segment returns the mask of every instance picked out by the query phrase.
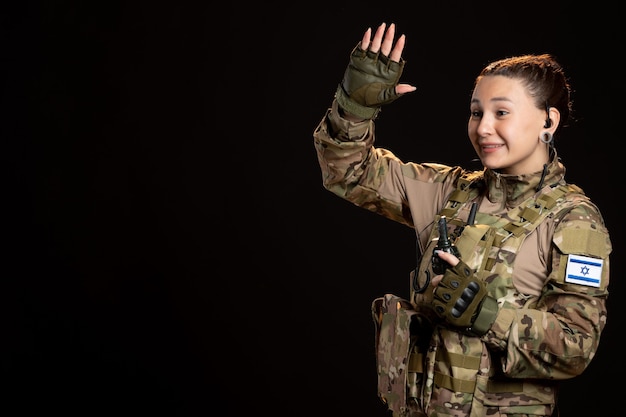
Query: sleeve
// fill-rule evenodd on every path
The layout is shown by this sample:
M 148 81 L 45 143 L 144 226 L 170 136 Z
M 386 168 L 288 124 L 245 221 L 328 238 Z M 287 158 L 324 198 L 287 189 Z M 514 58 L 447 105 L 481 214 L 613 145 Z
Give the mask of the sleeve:
M 498 348 L 502 353 L 502 369 L 508 377 L 521 378 L 568 379 L 581 374 L 587 368 L 598 348 L 601 334 L 606 324 L 607 316 L 606 302 L 608 295 L 609 273 L 609 257 L 612 247 L 608 231 L 597 207 L 587 200 L 568 210 L 556 224 L 551 245 L 551 267 L 547 282 L 537 303 L 533 308 L 513 309 L 501 309 L 493 326 L 483 338 L 489 346 Z
M 383 215 L 388 218 L 412 227 L 412 219 L 407 215 L 405 191 L 401 185 L 394 188 L 393 192 L 382 199 L 378 191 L 383 182 L 388 180 L 391 174 L 391 165 L 400 162 L 390 151 L 374 148 L 374 121 L 352 122 L 341 118 L 336 100 L 330 108 L 314 133 L 314 141 L 322 175 L 323 186 L 334 194 L 359 206 Z
M 323 186 L 336 195 L 358 206 L 410 227 L 432 222 L 434 215 L 443 203 L 447 194 L 453 190 L 454 182 L 462 173 L 462 169 L 433 163 L 404 163 L 389 150 L 375 147 L 375 126 L 373 121 L 352 122 L 341 118 L 336 100 L 333 104 L 315 130 L 313 137 L 319 164 L 321 169 Z M 420 203 L 409 202 L 409 195 L 414 200 L 418 195 Z

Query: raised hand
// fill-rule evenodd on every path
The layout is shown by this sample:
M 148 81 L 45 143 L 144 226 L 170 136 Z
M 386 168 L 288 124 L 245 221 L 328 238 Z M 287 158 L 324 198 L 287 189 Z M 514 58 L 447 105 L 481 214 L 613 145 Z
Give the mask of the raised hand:
M 405 43 L 405 35 L 401 35 L 394 46 L 395 24 L 391 24 L 388 29 L 384 22 L 377 29 L 372 39 L 371 36 L 371 27 L 367 29 L 361 41 L 352 51 L 349 63 L 342 80 L 337 90 L 336 96 L 340 107 L 346 112 L 363 119 L 371 119 L 377 116 L 382 105 L 391 103 L 403 94 L 414 91 L 415 87 L 409 84 L 398 84 L 405 64 L 402 55 Z

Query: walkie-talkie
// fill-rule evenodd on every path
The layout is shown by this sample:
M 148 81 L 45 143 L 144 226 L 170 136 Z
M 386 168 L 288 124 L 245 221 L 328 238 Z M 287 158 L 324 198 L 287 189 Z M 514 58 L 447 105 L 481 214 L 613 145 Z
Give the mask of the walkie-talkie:
M 438 222 L 439 234 L 437 245 L 434 250 L 431 258 L 433 272 L 437 275 L 445 273 L 446 268 L 450 266 L 447 262 L 440 258 L 434 251 L 439 250 L 452 254 L 459 258 L 460 258 L 460 254 L 457 248 L 453 244 L 449 238 L 448 233 L 446 217 L 442 215 Z

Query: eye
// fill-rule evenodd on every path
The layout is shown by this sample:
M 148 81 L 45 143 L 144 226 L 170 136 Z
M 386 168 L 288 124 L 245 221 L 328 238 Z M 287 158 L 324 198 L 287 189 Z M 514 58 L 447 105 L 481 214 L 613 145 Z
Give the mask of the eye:
M 500 117 L 505 116 L 509 114 L 509 112 L 505 110 L 500 110 L 496 112 L 498 117 Z
M 481 118 L 483 114 L 483 112 L 478 110 L 471 110 L 470 113 L 471 117 L 474 118 Z

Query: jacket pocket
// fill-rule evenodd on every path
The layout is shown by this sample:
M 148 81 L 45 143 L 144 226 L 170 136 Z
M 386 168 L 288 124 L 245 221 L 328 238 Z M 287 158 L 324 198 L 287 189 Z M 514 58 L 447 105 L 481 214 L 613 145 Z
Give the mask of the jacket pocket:
M 493 417 L 532 416 L 551 416 L 555 408 L 556 387 L 548 382 L 510 379 L 491 379 L 484 375 L 478 375 L 475 396 L 475 406 L 472 410 L 472 416 L 488 415 Z

